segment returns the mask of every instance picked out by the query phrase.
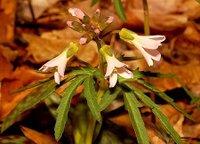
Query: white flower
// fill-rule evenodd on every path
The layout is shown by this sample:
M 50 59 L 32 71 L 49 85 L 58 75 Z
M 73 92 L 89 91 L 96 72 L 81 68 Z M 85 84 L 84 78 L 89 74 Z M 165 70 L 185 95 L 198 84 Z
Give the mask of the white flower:
M 101 48 L 101 51 L 105 58 L 107 63 L 107 68 L 105 76 L 105 78 L 109 78 L 109 87 L 111 88 L 115 86 L 117 82 L 117 75 L 120 75 L 121 77 L 128 78 L 133 78 L 133 73 L 127 69 L 127 65 L 121 62 L 117 59 L 116 59 L 114 55 L 110 56 L 110 55 L 106 53 L 110 50 L 107 51 L 105 50 L 110 48 L 106 45 Z
M 138 48 L 144 57 L 150 67 L 151 66 L 153 65 L 153 60 L 158 61 L 160 61 L 161 57 L 161 55 L 159 51 L 157 49 L 165 39 L 165 36 L 161 35 L 147 36 L 140 36 L 133 32 L 127 29 L 123 28 L 120 32 L 120 38 L 127 42 L 132 44 L 136 46 L 136 48 Z
M 54 78 L 56 83 L 59 84 L 60 84 L 61 78 L 64 77 L 64 73 L 66 68 L 66 65 L 69 59 L 70 58 L 67 58 L 66 54 L 66 50 L 64 51 L 58 56 L 49 61 L 42 66 L 39 70 L 46 71 L 47 71 L 53 68 L 56 68 L 57 70 L 54 74 Z
M 44 64 L 39 70 L 44 71 L 48 71 L 53 69 L 56 68 L 56 71 L 54 73 L 54 79 L 57 84 L 60 84 L 61 78 L 65 77 L 64 76 L 65 71 L 67 63 L 69 60 L 74 54 L 78 49 L 77 45 L 73 43 L 70 43 L 69 47 L 64 50 L 61 54 Z

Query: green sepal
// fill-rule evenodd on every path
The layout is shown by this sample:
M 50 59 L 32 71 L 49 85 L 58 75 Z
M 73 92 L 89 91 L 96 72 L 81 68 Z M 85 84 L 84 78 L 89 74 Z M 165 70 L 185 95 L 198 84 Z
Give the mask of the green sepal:
M 131 42 L 133 41 L 135 37 L 133 37 L 137 34 L 132 31 L 128 29 L 124 28 L 122 28 L 119 33 L 120 39 L 121 39 L 129 43 L 133 43 Z

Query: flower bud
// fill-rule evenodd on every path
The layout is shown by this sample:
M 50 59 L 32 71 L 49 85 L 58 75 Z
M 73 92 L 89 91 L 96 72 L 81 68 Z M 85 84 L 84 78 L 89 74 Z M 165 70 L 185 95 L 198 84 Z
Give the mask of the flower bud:
M 84 26 L 83 28 L 83 24 L 80 23 L 75 21 L 67 21 L 67 25 L 71 28 L 76 31 L 81 32 L 85 31 Z

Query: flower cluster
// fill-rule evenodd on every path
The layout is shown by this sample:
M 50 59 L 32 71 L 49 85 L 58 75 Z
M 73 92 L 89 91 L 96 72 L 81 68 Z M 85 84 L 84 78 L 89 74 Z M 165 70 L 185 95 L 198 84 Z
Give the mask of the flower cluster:
M 77 8 L 69 8 L 68 12 L 73 16 L 77 17 L 80 21 L 81 22 L 73 21 L 67 21 L 67 25 L 71 28 L 79 32 L 84 33 L 84 35 L 80 38 L 79 42 L 82 46 L 83 45 L 96 38 L 98 38 L 102 31 L 111 23 L 112 23 L 114 18 L 111 16 L 105 18 L 101 18 L 100 10 L 98 8 L 95 13 L 91 18 L 86 14 L 79 9 Z
M 67 25 L 71 28 L 77 31 L 86 33 L 80 38 L 79 43 L 81 46 L 92 40 L 99 40 L 100 32 L 104 30 L 113 20 L 113 17 L 100 18 L 100 10 L 96 10 L 95 14 L 91 18 L 86 14 L 77 8 L 71 8 L 67 11 L 73 16 L 77 17 L 81 22 L 73 21 L 67 21 Z M 153 60 L 160 61 L 161 55 L 157 49 L 165 39 L 165 36 L 160 35 L 148 36 L 140 36 L 133 32 L 123 27 L 119 33 L 120 39 L 124 40 L 124 41 L 134 45 L 143 55 L 148 65 L 151 66 L 153 65 Z M 117 82 L 118 76 L 120 76 L 124 78 L 129 79 L 134 77 L 133 73 L 128 69 L 128 65 L 119 61 L 115 56 L 112 51 L 110 46 L 102 43 L 100 50 L 101 53 L 104 57 L 107 63 L 107 67 L 105 75 L 105 79 L 109 79 L 109 87 L 111 88 L 115 86 Z M 71 59 L 78 50 L 78 46 L 74 43 L 70 43 L 70 45 L 58 56 L 48 62 L 42 66 L 39 70 L 47 71 L 53 68 L 57 70 L 54 73 L 55 82 L 60 85 L 61 78 L 63 78 L 67 62 Z

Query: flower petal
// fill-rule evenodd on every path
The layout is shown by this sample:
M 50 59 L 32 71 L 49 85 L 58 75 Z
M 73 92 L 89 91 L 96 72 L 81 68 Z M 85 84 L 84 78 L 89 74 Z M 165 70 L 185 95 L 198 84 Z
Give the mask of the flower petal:
M 126 68 L 124 67 L 119 69 L 118 68 L 117 73 L 124 78 L 133 78 L 133 73 Z
M 63 77 L 64 77 L 64 73 L 65 73 L 66 66 L 68 59 L 67 58 L 63 56 L 58 65 L 58 73 Z
M 165 40 L 165 38 L 166 37 L 157 35 L 155 36 L 137 36 L 136 39 L 142 46 L 143 47 L 146 49 L 157 49 L 159 45 L 160 47 L 161 43 L 161 42 Z
M 111 88 L 115 86 L 117 82 L 117 73 L 114 72 L 114 74 L 113 72 L 109 78 L 109 88 Z
M 144 48 L 140 45 L 141 44 L 136 41 L 134 40 L 132 41 L 133 43 L 136 47 L 137 48 L 138 48 L 144 57 L 149 66 L 152 66 L 153 64 L 153 60 L 151 59 L 151 55 L 150 55 L 143 49 Z
M 114 69 L 115 68 L 113 64 L 109 62 L 107 62 L 107 68 L 106 72 L 105 77 L 107 77 L 111 75 Z
M 160 43 L 164 41 L 166 38 L 164 35 L 151 35 L 149 36 L 144 36 L 147 38 L 157 41 L 161 42 Z
M 60 83 L 61 78 L 58 72 L 55 72 L 54 75 L 54 79 L 57 84 L 61 84 Z
M 106 56 L 107 66 L 107 70 L 105 76 L 106 78 L 107 76 L 108 78 L 109 74 L 110 76 L 113 71 L 115 67 L 118 68 L 120 68 L 125 66 L 127 65 L 121 62 L 113 56 L 112 57 L 110 56 Z
M 116 58 L 114 56 L 110 57 L 112 56 L 109 56 L 108 61 L 108 63 L 110 63 L 116 67 L 119 68 L 126 66 L 127 66 L 127 65 L 121 62 Z
M 146 49 L 146 51 L 150 56 L 151 54 L 151 58 L 156 61 L 160 61 L 161 57 L 161 55 L 159 51 L 158 50 L 154 50 Z

